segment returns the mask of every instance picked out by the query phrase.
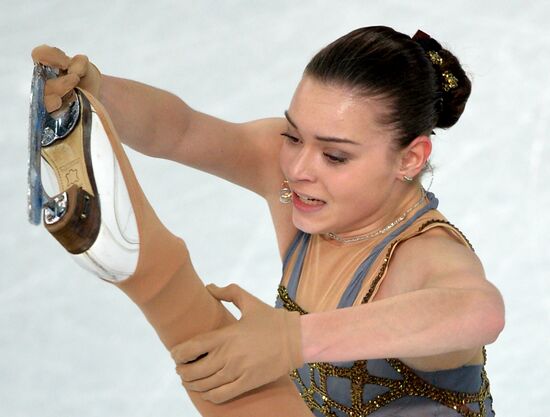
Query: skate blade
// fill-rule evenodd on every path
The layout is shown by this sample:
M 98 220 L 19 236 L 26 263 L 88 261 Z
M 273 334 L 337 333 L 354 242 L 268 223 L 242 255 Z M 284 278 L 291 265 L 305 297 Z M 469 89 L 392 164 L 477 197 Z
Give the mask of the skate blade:
M 30 223 L 36 225 L 41 224 L 43 208 L 48 208 L 49 212 L 57 216 L 63 208 L 60 201 L 64 196 L 50 197 L 44 189 L 41 178 L 41 160 L 44 156 L 44 147 L 55 146 L 55 142 L 69 136 L 78 124 L 80 113 L 80 101 L 75 93 L 68 99 L 64 98 L 62 106 L 51 115 L 46 111 L 44 100 L 45 83 L 49 79 L 58 77 L 57 70 L 40 64 L 35 64 L 31 85 L 31 95 L 29 117 L 29 130 L 28 149 L 29 153 L 28 166 L 28 218 Z
M 31 94 L 29 118 L 28 151 L 29 151 L 28 168 L 28 188 L 27 192 L 28 206 L 28 219 L 31 224 L 40 225 L 42 216 L 42 208 L 47 198 L 44 191 L 41 180 L 41 142 L 45 124 L 46 111 L 44 103 L 44 88 L 47 77 L 46 68 L 42 65 L 36 64 L 33 71 L 33 75 L 31 85 Z
M 28 187 L 27 191 L 28 213 L 28 219 L 31 224 L 40 225 L 42 217 L 42 208 L 45 206 L 54 206 L 54 200 L 47 195 L 42 184 L 41 177 L 41 149 L 44 144 L 48 144 L 60 137 L 59 132 L 60 126 L 64 135 L 68 134 L 68 128 L 72 129 L 72 125 L 66 123 L 67 116 L 63 115 L 60 121 L 51 117 L 46 110 L 44 102 L 44 94 L 45 84 L 48 79 L 57 77 L 57 70 L 50 67 L 39 64 L 35 64 L 31 84 L 31 90 L 28 131 Z M 80 110 L 71 108 L 72 112 L 64 112 L 70 116 L 74 116 L 74 112 Z

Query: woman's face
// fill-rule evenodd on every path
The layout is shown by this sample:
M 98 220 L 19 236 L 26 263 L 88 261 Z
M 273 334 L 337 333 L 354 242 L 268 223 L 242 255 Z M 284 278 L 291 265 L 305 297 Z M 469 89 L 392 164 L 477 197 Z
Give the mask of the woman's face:
M 322 83 L 306 75 L 299 84 L 286 114 L 288 121 L 288 129 L 284 134 L 285 138 L 280 157 L 281 168 L 293 192 L 293 222 L 296 227 L 308 233 L 323 233 L 332 232 L 344 235 L 351 235 L 368 231 L 381 220 L 387 218 L 390 202 L 395 202 L 395 194 L 398 186 L 399 155 L 391 146 L 392 132 L 377 121 L 386 109 L 385 105 L 378 100 L 354 96 L 348 89 Z

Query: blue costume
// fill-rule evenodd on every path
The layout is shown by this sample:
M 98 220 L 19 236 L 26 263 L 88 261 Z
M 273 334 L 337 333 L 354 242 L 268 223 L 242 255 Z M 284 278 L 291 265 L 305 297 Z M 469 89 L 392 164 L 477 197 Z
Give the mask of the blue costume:
M 302 368 L 294 370 L 291 375 L 302 397 L 315 416 L 337 417 L 360 416 L 387 417 L 494 417 L 488 380 L 483 365 L 468 365 L 453 369 L 429 372 L 412 369 L 396 358 L 330 363 L 306 363 Z M 444 227 L 466 245 L 471 246 L 462 233 L 452 225 L 436 210 L 439 201 L 429 192 L 427 203 L 405 222 L 382 239 L 370 252 L 359 266 L 340 299 L 338 308 L 351 307 L 361 294 L 362 284 L 370 282 L 368 290 L 360 302 L 365 304 L 371 300 L 385 275 L 394 250 L 400 242 L 436 227 Z M 288 276 L 288 286 L 279 285 L 276 307 L 307 314 L 295 301 L 304 263 L 311 245 L 312 236 L 299 231 L 285 257 L 283 268 L 284 276 Z M 380 265 L 378 269 L 373 268 L 374 264 Z

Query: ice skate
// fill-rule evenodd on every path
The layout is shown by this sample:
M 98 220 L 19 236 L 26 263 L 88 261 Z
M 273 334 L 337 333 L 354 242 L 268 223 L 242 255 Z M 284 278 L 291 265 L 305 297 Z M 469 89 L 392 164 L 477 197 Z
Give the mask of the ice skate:
M 57 76 L 55 70 L 37 63 L 34 69 L 31 90 L 31 101 L 29 121 L 29 222 L 39 225 L 42 220 L 45 227 L 75 259 L 80 264 L 104 279 L 115 282 L 125 279 L 133 273 L 137 265 L 139 250 L 139 239 L 135 216 L 123 175 L 111 142 L 119 143 L 114 130 L 105 127 L 106 114 L 98 115 L 101 110 L 92 104 L 93 97 L 79 89 L 75 89 L 69 98 L 64 98 L 62 107 L 51 114 L 47 113 L 44 104 L 44 87 L 46 80 Z M 47 187 L 47 176 L 51 177 L 51 186 Z

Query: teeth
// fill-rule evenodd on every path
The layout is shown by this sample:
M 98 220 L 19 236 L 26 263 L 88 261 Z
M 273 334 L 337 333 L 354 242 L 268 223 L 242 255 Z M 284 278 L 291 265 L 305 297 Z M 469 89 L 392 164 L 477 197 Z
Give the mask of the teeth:
M 301 195 L 297 194 L 300 200 L 306 204 L 313 205 L 323 204 L 324 202 L 320 200 L 313 198 L 306 197 Z

